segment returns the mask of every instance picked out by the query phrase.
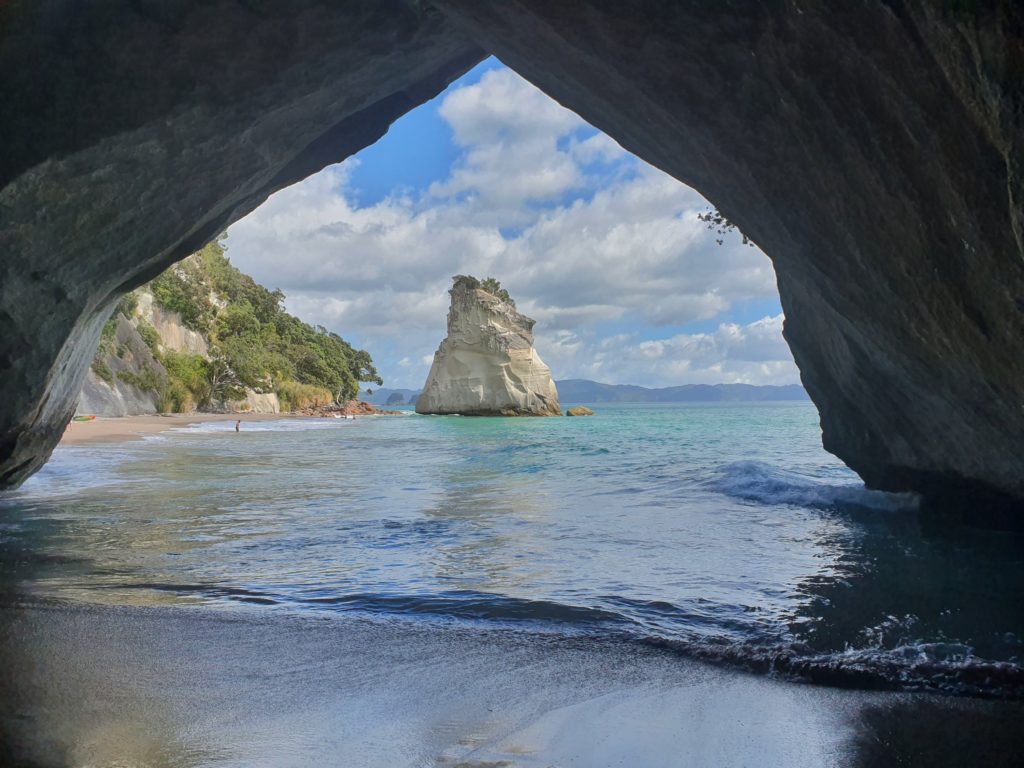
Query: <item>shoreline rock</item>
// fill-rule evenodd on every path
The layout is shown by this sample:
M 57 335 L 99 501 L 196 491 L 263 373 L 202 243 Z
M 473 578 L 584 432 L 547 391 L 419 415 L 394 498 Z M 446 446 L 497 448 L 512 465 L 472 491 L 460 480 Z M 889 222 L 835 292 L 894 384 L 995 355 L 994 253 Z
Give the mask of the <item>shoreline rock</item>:
M 575 406 L 566 410 L 565 416 L 570 417 L 591 416 L 595 415 L 593 410 L 585 406 Z
M 364 401 L 352 400 L 342 404 L 332 404 L 325 406 L 313 406 L 290 412 L 290 414 L 311 417 L 356 416 L 402 415 L 406 412 L 380 409 Z

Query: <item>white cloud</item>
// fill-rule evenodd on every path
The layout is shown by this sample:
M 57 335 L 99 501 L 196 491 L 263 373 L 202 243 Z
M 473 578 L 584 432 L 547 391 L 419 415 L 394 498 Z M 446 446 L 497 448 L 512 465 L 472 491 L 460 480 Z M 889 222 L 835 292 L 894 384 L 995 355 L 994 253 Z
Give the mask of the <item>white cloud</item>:
M 582 119 L 527 83 L 508 68 L 486 72 L 478 83 L 458 89 L 447 96 L 438 111 L 453 129 L 455 143 L 466 148 L 502 143 L 522 145 L 533 142 L 552 143 L 559 137 L 584 126 Z
M 546 362 L 553 367 L 577 372 L 573 376 L 613 383 L 630 383 L 651 386 L 668 386 L 684 383 L 720 383 L 787 384 L 799 382 L 799 375 L 782 335 L 782 314 L 743 325 L 723 323 L 712 333 L 680 334 L 662 339 L 640 340 L 636 334 L 622 334 L 601 338 L 584 338 L 566 331 L 543 336 L 543 348 L 547 354 Z
M 448 93 L 439 109 L 462 152 L 448 176 L 420 194 L 402 194 L 362 208 L 354 203 L 349 177 L 358 160 L 350 159 L 277 194 L 230 230 L 229 257 L 263 284 L 285 290 L 287 308 L 309 322 L 321 323 L 371 351 L 389 386 L 420 387 L 444 330 L 451 275 L 463 273 L 497 276 L 519 301 L 520 309 L 537 319 L 538 349 L 558 378 L 585 377 L 606 381 L 661 385 L 705 381 L 795 382 L 798 378 L 780 333 L 781 316 L 745 326 L 723 323 L 714 334 L 676 335 L 650 340 L 657 330 L 718 318 L 739 301 L 776 296 L 774 273 L 766 256 L 731 236 L 722 247 L 695 217 L 708 205 L 696 192 L 636 159 L 507 69 L 485 73 L 479 83 Z M 606 338 L 598 329 L 627 324 L 630 331 Z
M 571 155 L 580 163 L 587 164 L 598 162 L 610 163 L 625 157 L 628 153 L 611 138 L 601 132 L 581 141 L 574 140 L 571 147 Z

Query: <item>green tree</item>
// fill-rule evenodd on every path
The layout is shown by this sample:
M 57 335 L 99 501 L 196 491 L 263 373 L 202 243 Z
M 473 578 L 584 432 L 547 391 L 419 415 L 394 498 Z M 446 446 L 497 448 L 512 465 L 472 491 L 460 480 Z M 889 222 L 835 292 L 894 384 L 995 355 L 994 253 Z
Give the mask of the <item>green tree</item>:
M 257 316 L 253 306 L 248 300 L 243 299 L 226 307 L 218 315 L 215 327 L 215 335 L 220 339 L 235 337 L 248 338 L 257 342 L 261 329 L 261 323 Z
M 238 400 L 245 396 L 245 389 L 243 383 L 231 366 L 227 358 L 217 354 L 209 362 L 207 369 L 207 381 L 209 389 L 209 401 L 227 401 Z
M 492 277 L 488 277 L 482 281 L 480 287 L 484 290 L 515 307 L 515 303 L 507 291 L 501 287 L 501 283 L 496 279 Z
M 515 303 L 506 289 L 502 288 L 500 281 L 493 277 L 488 277 L 482 281 L 471 275 L 458 275 L 453 278 L 454 287 L 465 287 L 473 289 L 478 288 L 484 290 L 497 298 L 510 304 L 514 307 Z

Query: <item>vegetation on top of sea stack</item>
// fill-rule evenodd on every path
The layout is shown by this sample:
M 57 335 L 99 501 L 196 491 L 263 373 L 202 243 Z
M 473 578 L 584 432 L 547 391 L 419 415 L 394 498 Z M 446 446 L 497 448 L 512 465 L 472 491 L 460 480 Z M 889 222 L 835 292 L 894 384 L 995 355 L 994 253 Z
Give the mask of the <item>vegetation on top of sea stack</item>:
M 148 389 L 157 393 L 161 409 L 179 411 L 243 398 L 246 390 L 277 394 L 284 410 L 348 401 L 358 394 L 360 382 L 382 383 L 368 352 L 354 348 L 340 336 L 321 326 L 312 326 L 287 313 L 282 306 L 284 295 L 280 290 L 268 290 L 234 267 L 226 256 L 222 242 L 216 241 L 177 264 L 137 291 L 150 290 L 156 305 L 180 315 L 182 324 L 202 335 L 209 349 L 208 356 L 160 348 L 157 331 L 139 317 L 135 327 L 166 371 L 166 381 L 147 379 Z M 137 292 L 132 292 L 119 305 L 120 313 L 132 318 L 137 302 Z M 109 343 L 100 346 L 94 370 L 103 371 L 102 356 L 111 352 Z
M 508 291 L 502 287 L 500 281 L 492 277 L 488 277 L 482 281 L 471 275 L 458 275 L 453 278 L 454 287 L 464 286 L 470 288 L 477 289 L 481 289 L 501 300 L 515 306 L 515 302 L 511 297 Z

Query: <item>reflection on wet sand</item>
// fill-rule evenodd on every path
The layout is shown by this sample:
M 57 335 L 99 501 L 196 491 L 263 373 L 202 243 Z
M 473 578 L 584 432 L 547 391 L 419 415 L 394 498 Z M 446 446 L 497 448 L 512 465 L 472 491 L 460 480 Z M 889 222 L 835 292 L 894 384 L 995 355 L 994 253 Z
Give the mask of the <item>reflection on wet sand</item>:
M 905 694 L 867 693 L 785 683 L 708 666 L 634 644 L 452 626 L 426 627 L 403 621 L 184 608 L 80 607 L 23 604 L 0 609 L 3 681 L 0 693 L 0 754 L 10 766 L 125 766 L 184 768 L 221 765 L 458 766 L 664 766 L 715 765 L 815 766 L 962 765 L 1011 766 L 1021 757 L 1021 705 Z
M 536 551 L 537 527 L 528 524 L 545 514 L 544 496 L 526 476 L 514 476 L 512 480 L 490 456 L 467 456 L 466 462 L 448 464 L 437 469 L 435 503 L 423 509 L 427 519 L 443 521 L 467 521 L 479 529 L 477 535 L 437 540 L 432 558 L 433 574 L 439 583 L 458 584 L 460 589 L 499 594 L 512 594 L 538 577 L 537 571 L 523 572 L 521 553 Z M 492 522 L 496 517 L 516 521 L 515 525 L 496 526 Z

